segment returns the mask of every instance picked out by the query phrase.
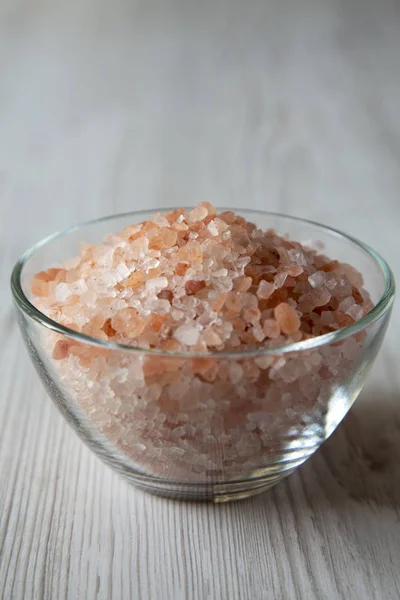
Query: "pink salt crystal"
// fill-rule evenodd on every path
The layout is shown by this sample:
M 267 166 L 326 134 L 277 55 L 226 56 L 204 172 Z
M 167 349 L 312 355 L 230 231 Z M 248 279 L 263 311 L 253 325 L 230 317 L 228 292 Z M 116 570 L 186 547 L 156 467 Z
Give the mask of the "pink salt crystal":
M 321 268 L 324 272 L 330 272 L 335 270 L 339 267 L 340 263 L 336 260 L 332 260 L 324 264 Z
M 142 333 L 144 329 L 146 324 L 144 319 L 139 314 L 135 309 L 131 308 L 127 308 L 119 311 L 111 320 L 111 325 L 115 331 L 119 333 L 126 334 L 134 338 L 138 336 Z
M 294 264 L 288 264 L 288 265 L 284 267 L 289 276 L 293 277 L 297 277 L 303 273 L 304 269 L 302 266 Z
M 289 335 L 296 332 L 299 328 L 301 323 L 299 317 L 296 312 L 288 303 L 282 303 L 275 307 L 274 312 L 275 318 L 279 325 L 281 330 L 286 334 Z
M 189 222 L 201 221 L 205 219 L 208 215 L 208 211 L 206 207 L 203 205 L 199 205 L 189 212 L 188 217 Z
M 214 331 L 210 328 L 208 328 L 208 329 L 204 331 L 203 338 L 203 339 L 208 346 L 218 346 L 222 344 L 222 340 L 220 336 Z
M 53 350 L 52 357 L 56 360 L 62 360 L 67 357 L 69 348 L 70 347 L 69 340 L 58 340 Z
M 185 290 L 187 295 L 193 295 L 204 288 L 205 288 L 206 284 L 203 280 L 197 281 L 194 280 L 190 280 L 185 283 Z
M 134 289 L 138 287 L 142 282 L 143 278 L 143 274 L 139 271 L 134 271 L 136 272 L 131 273 L 123 282 L 122 284 L 124 288 Z
M 148 241 L 147 237 L 143 236 L 134 240 L 130 245 L 130 251 L 133 257 L 135 258 L 139 258 L 140 256 L 145 254 L 148 248 L 149 241 Z
M 217 217 L 215 217 L 207 226 L 212 235 L 218 235 L 223 233 L 228 227 L 227 223 L 223 220 Z M 213 233 L 213 231 L 215 231 L 218 233 Z
M 277 339 L 280 335 L 280 327 L 278 323 L 275 319 L 265 319 L 263 325 L 263 329 L 265 336 L 271 339 Z
M 361 288 L 364 283 L 362 275 L 355 269 L 350 265 L 341 263 L 339 271 L 343 273 L 350 283 L 357 288 Z
M 197 262 L 201 262 L 203 257 L 203 251 L 201 246 L 199 242 L 195 240 L 187 242 L 187 244 L 181 247 L 178 252 L 177 257 L 179 261 L 186 261 L 190 263 Z
M 327 281 L 326 279 L 325 285 L 327 289 L 332 290 L 336 287 L 337 283 L 338 282 L 334 279 L 328 279 Z
M 228 310 L 240 313 L 242 306 L 241 295 L 235 292 L 229 292 L 226 297 L 225 305 Z
M 353 296 L 349 296 L 342 301 L 340 303 L 338 309 L 339 307 L 339 310 L 345 313 L 349 311 L 347 310 L 350 309 L 355 303 Z
M 235 213 L 231 211 L 225 211 L 221 213 L 220 213 L 219 217 L 223 220 L 228 224 L 232 224 L 235 221 L 236 217 Z
M 242 276 L 244 277 L 239 277 L 235 278 L 234 283 L 234 287 L 235 291 L 240 292 L 244 292 L 248 290 L 251 286 L 252 284 L 252 280 L 250 277 Z
M 316 288 L 312 290 L 308 293 L 300 297 L 300 303 L 304 302 L 304 301 L 310 303 L 311 309 L 318 307 L 328 304 L 331 298 L 331 294 L 329 292 L 326 288 L 320 287 L 322 288 Z M 300 304 L 299 308 L 302 312 L 306 312 L 304 311 Z
M 254 309 L 245 309 L 243 312 L 243 317 L 246 322 L 251 323 L 255 323 L 260 320 L 261 314 L 260 310 L 258 308 Z
M 259 356 L 254 359 L 255 364 L 261 369 L 263 370 L 267 369 L 273 365 L 275 360 L 273 356 L 263 355 Z
M 273 293 L 276 289 L 275 285 L 264 280 L 261 280 L 258 287 L 257 292 L 257 297 L 261 299 L 268 299 Z
M 180 262 L 175 266 L 174 273 L 179 276 L 183 276 L 186 272 L 188 270 L 189 266 L 187 263 Z
M 348 315 L 356 321 L 360 319 L 363 315 L 363 309 L 360 305 L 354 304 L 345 311 Z
M 49 289 L 48 282 L 36 276 L 36 277 L 33 278 L 31 285 L 31 290 L 32 294 L 36 296 L 43 297 L 47 296 L 49 292 Z
M 243 227 L 239 225 L 233 224 L 230 229 L 232 240 L 235 245 L 246 247 L 249 245 L 250 241 L 247 231 Z
M 242 379 L 244 374 L 242 366 L 238 363 L 231 361 L 229 364 L 229 374 L 230 380 L 235 386 Z
M 323 311 L 320 318 L 321 320 L 321 324 L 325 325 L 329 325 L 333 323 L 334 321 L 334 319 L 331 311 Z
M 252 330 L 253 335 L 256 340 L 256 341 L 261 342 L 265 339 L 266 336 L 264 331 L 259 322 L 255 322 L 253 325 Z

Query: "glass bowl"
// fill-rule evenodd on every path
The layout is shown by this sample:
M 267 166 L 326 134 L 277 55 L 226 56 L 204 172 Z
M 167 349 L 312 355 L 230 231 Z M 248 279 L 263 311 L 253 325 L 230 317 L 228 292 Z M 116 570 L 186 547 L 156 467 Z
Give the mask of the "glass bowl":
M 164 496 L 218 502 L 244 498 L 262 492 L 288 475 L 314 453 L 340 423 L 359 393 L 384 336 L 394 298 L 394 280 L 388 265 L 376 252 L 361 242 L 330 228 L 300 219 L 266 212 L 234 209 L 241 215 L 264 229 L 273 228 L 297 241 L 316 240 L 323 243 L 326 255 L 350 264 L 362 273 L 375 307 L 366 316 L 343 329 L 289 345 L 255 351 L 205 354 L 164 352 L 137 348 L 99 340 L 67 328 L 48 318 L 31 304 L 30 282 L 34 274 L 76 255 L 80 242 L 99 244 L 108 233 L 119 231 L 128 225 L 150 219 L 155 211 L 139 212 L 103 218 L 48 237 L 25 253 L 13 270 L 11 284 L 22 334 L 34 364 L 48 392 L 66 419 L 88 446 L 105 462 L 130 481 L 147 491 Z M 61 339 L 73 344 L 75 351 L 60 361 L 53 358 L 54 347 Z

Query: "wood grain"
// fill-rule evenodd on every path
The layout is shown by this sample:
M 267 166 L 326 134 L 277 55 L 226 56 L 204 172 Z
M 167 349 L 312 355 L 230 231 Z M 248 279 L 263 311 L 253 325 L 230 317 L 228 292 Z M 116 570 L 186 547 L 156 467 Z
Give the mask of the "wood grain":
M 400 275 L 400 245 L 396 238 L 400 216 L 400 62 L 400 9 L 397 1 L 306 0 L 186 3 L 136 0 L 52 2 L 48 0 L 5 0 L 0 7 L 0 323 L 3 334 L 0 356 L 0 598 L 58 600 L 169 599 L 396 600 L 400 597 L 399 557 L 400 553 L 400 375 L 397 367 L 400 312 L 395 309 L 385 345 L 361 397 L 334 435 L 304 466 L 269 493 L 241 503 L 219 506 L 161 500 L 136 491 L 99 462 L 69 429 L 44 392 L 23 347 L 11 306 L 7 280 L 14 260 L 33 242 L 56 229 L 110 212 L 194 202 L 206 198 L 223 205 L 262 207 L 302 215 L 340 227 L 370 243 L 389 258 L 396 275 Z

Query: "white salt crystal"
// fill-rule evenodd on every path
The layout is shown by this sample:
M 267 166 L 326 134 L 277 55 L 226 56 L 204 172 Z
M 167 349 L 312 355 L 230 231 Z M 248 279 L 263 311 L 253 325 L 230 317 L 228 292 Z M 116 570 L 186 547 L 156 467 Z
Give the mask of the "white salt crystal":
M 233 287 L 233 283 L 231 278 L 227 277 L 222 277 L 218 278 L 213 278 L 214 288 L 221 292 L 227 292 L 231 291 Z
M 223 268 L 216 271 L 214 271 L 213 275 L 212 273 L 213 277 L 226 277 L 228 274 L 228 270 L 225 268 Z
M 184 316 L 184 312 L 178 309 L 174 309 L 172 310 L 171 311 L 171 316 L 173 320 L 177 321 L 181 320 Z
M 152 298 L 147 301 L 145 305 L 146 310 L 149 310 L 158 314 L 163 315 L 167 314 L 171 311 L 171 306 L 168 300 L 155 298 Z M 136 307 L 139 308 L 139 306 Z
M 121 262 L 116 268 L 116 274 L 118 275 L 119 279 L 119 281 L 126 278 L 130 274 L 130 270 L 129 270 L 124 262 Z
M 77 295 L 81 295 L 85 293 L 88 289 L 88 287 L 86 283 L 83 279 L 80 279 L 68 285 L 72 293 Z
M 207 226 L 208 231 L 210 232 L 212 236 L 217 236 L 219 235 L 219 231 L 214 221 L 210 221 L 210 222 Z
M 254 359 L 255 364 L 261 369 L 263 370 L 268 368 L 272 366 L 275 360 L 273 356 L 263 355 L 259 356 Z
M 190 325 L 182 325 L 175 330 L 174 335 L 175 339 L 181 343 L 190 346 L 194 345 L 198 342 L 200 331 L 194 327 Z
M 288 276 L 288 273 L 284 271 L 280 271 L 282 272 L 277 273 L 275 277 L 274 278 L 274 282 L 277 288 L 281 288 L 284 284 Z
M 336 287 L 337 283 L 335 279 L 330 279 L 325 282 L 325 286 L 329 289 L 332 290 Z
M 268 299 L 276 289 L 276 287 L 274 284 L 261 280 L 258 287 L 257 292 L 257 297 L 261 299 Z
M 169 222 L 166 218 L 165 216 L 160 213 L 156 213 L 152 218 L 152 221 L 161 227 L 168 227 L 170 226 Z
M 313 288 L 316 288 L 321 286 L 324 285 L 324 284 L 326 280 L 326 276 L 324 272 L 322 271 L 317 271 L 307 278 L 310 284 Z
M 165 288 L 168 287 L 168 281 L 166 277 L 155 277 L 157 278 L 149 279 L 146 283 L 146 287 L 149 292 L 156 292 Z
M 288 252 L 291 262 L 301 266 L 307 266 L 307 262 L 305 258 L 303 253 L 299 250 L 294 249 L 290 249 Z
M 57 300 L 61 302 L 63 302 L 72 295 L 72 293 L 68 284 L 61 282 L 56 286 L 55 291 L 55 295 Z
M 347 314 L 356 321 L 360 319 L 361 318 L 363 314 L 363 310 L 361 306 L 356 304 L 355 304 L 349 308 L 346 312 L 346 314 Z

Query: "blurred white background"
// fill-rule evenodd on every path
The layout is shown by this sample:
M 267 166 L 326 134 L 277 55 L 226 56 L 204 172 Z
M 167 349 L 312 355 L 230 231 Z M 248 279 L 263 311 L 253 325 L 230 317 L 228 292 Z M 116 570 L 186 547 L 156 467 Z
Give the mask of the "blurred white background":
M 345 229 L 380 249 L 389 258 L 393 251 L 400 214 L 400 44 L 399 40 L 400 6 L 395 0 L 370 1 L 310 0 L 205 2 L 129 0 L 74 0 L 65 3 L 46 0 L 3 0 L 0 7 L 0 190 L 2 213 L 2 243 L 18 252 L 43 235 L 83 220 L 116 211 L 128 211 L 151 205 L 167 206 L 207 199 L 222 205 L 254 206 L 306 216 Z

